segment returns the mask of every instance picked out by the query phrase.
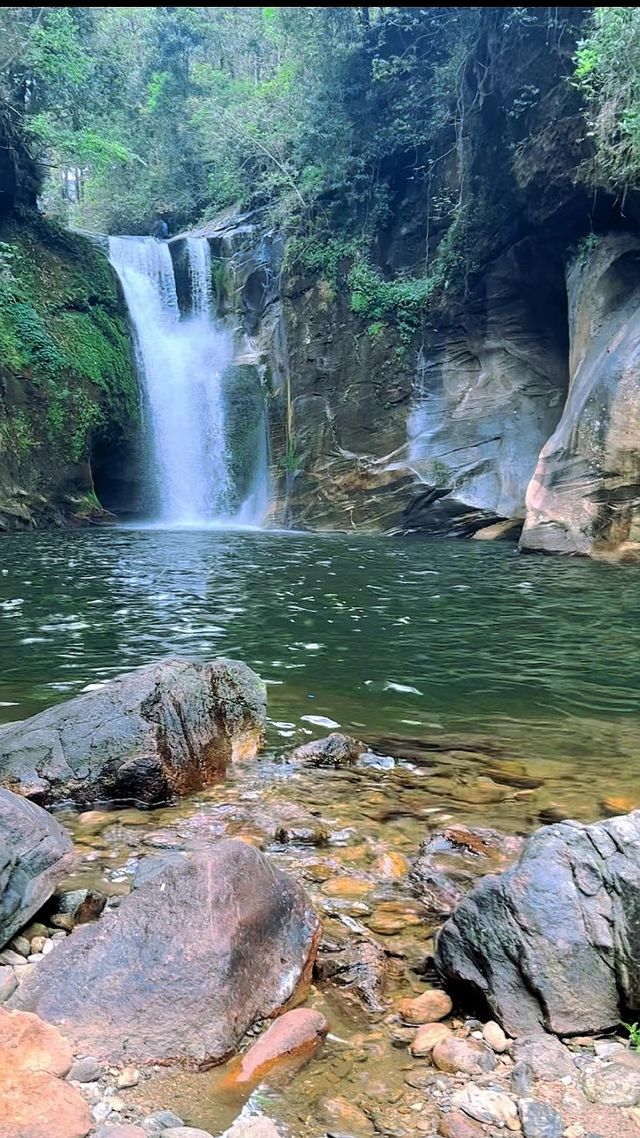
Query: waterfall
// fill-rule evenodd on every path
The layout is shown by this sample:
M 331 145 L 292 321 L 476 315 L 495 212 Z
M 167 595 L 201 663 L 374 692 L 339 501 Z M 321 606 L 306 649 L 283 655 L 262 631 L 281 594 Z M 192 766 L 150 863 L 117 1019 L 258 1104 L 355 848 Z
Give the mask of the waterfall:
M 121 281 L 134 332 L 137 364 L 143 391 L 143 406 L 149 444 L 149 473 L 155 499 L 153 520 L 165 525 L 194 525 L 239 521 L 246 524 L 261 524 L 266 504 L 256 500 L 255 507 L 239 501 L 231 473 L 231 458 L 227 436 L 223 380 L 233 360 L 233 337 L 213 320 L 211 308 L 211 272 L 209 244 L 205 238 L 187 238 L 185 242 L 190 292 L 190 314 L 181 318 L 170 248 L 165 242 L 145 237 L 113 237 L 109 239 L 109 258 Z

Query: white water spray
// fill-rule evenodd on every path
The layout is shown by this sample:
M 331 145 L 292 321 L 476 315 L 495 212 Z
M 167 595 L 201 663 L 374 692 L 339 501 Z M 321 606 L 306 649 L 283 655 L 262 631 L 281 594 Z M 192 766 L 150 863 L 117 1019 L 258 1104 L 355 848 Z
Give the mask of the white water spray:
M 231 519 L 233 512 L 233 492 L 226 438 L 222 378 L 233 357 L 232 337 L 212 320 L 209 248 L 206 238 L 188 238 L 187 245 L 192 307 L 191 315 L 181 320 L 169 245 L 150 237 L 113 237 L 109 239 L 109 257 L 121 281 L 134 330 L 138 366 L 144 392 L 149 431 L 151 475 L 157 498 L 156 521 L 164 525 L 198 526 Z

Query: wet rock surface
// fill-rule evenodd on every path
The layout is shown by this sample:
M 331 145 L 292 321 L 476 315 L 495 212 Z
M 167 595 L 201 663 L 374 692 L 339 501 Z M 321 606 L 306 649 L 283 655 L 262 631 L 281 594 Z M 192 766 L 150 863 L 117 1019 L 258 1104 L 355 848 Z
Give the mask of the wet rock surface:
M 460 900 L 484 874 L 501 872 L 514 862 L 522 848 L 523 840 L 488 828 L 471 828 L 457 823 L 429 836 L 422 844 L 411 869 L 411 883 L 416 894 L 434 916 L 442 918 L 451 914 Z
M 339 733 L 333 732 L 323 739 L 315 740 L 297 747 L 287 756 L 289 761 L 293 763 L 301 763 L 317 767 L 338 767 L 354 763 L 366 750 L 365 745 L 350 737 Z
M 38 806 L 4 789 L 0 789 L 0 949 L 39 910 L 71 867 L 73 860 L 72 843 L 59 823 Z
M 80 1052 L 99 1058 L 180 1063 L 196 1067 L 218 1062 L 232 1051 L 253 1021 L 276 1013 L 310 977 L 320 924 L 303 891 L 244 841 L 219 841 L 208 853 L 197 854 L 178 867 L 170 866 L 124 900 L 120 907 L 94 924 L 81 927 L 20 986 L 10 1003 L 36 1012 L 49 1022 L 61 1024 Z
M 482 880 L 457 908 L 438 936 L 436 959 L 442 975 L 468 993 L 486 1001 L 500 1022 L 513 1033 L 542 1028 L 564 1035 L 615 1028 L 623 1016 L 621 1005 L 637 1006 L 640 996 L 640 959 L 635 948 L 638 892 L 640 885 L 640 810 L 628 815 L 587 826 L 569 822 L 543 828 L 527 841 L 517 864 L 500 876 Z
M 99 800 L 132 800 L 153 803 L 202 788 L 223 772 L 233 758 L 254 754 L 262 741 L 266 704 L 264 683 L 243 663 L 220 659 L 207 664 L 175 659 L 146 666 L 110 681 L 99 688 L 19 722 L 0 726 L 0 775 L 3 785 L 48 806 L 65 801 L 88 807 Z

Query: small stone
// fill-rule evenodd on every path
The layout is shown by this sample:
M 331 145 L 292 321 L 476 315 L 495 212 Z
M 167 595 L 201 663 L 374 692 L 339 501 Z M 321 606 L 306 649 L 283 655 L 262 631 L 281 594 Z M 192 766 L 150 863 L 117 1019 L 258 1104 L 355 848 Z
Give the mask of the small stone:
M 98 1124 L 104 1123 L 111 1113 L 111 1107 L 108 1103 L 101 1101 L 92 1107 L 91 1113 L 95 1123 Z
M 563 1120 L 556 1110 L 546 1103 L 529 1098 L 523 1098 L 518 1101 L 518 1108 L 525 1138 L 563 1138 L 565 1128 Z
M 133 1067 L 126 1067 L 117 1075 L 116 1082 L 116 1087 L 119 1089 L 131 1088 L 137 1086 L 139 1081 L 139 1071 Z
M 399 1001 L 398 1008 L 401 1017 L 406 1023 L 420 1025 L 438 1022 L 451 1013 L 453 1007 L 451 999 L 444 991 L 437 989 L 431 989 L 414 998 L 406 998 Z
M 16 988 L 18 983 L 16 976 L 12 968 L 3 966 L 0 970 L 0 1004 L 2 1004 L 12 995 Z
M 55 913 L 51 918 L 51 924 L 57 929 L 61 929 L 68 932 L 72 931 L 75 926 L 75 917 L 70 913 Z
M 404 931 L 411 922 L 407 916 L 386 912 L 374 911 L 371 917 L 367 920 L 367 924 L 370 930 L 378 935 L 386 936 L 395 934 Z
M 211 1134 L 200 1129 L 189 1127 L 178 1127 L 174 1128 L 169 1128 L 164 1131 L 162 1138 L 212 1138 Z
M 355 1138 L 368 1138 L 374 1134 L 374 1126 L 370 1119 L 356 1106 L 344 1097 L 338 1096 L 332 1099 L 323 1099 L 320 1104 L 320 1117 L 331 1129 L 332 1133 L 336 1131 L 347 1133 Z
M 25 966 L 27 962 L 24 956 L 11 949 L 4 949 L 0 954 L 0 964 L 5 965 L 12 965 L 17 967 L 21 966 Z
M 31 923 L 23 930 L 21 935 L 30 941 L 37 936 L 42 936 L 47 937 L 49 931 L 46 925 L 40 922 L 35 921 Z
M 463 1039 L 450 1035 L 436 1044 L 432 1052 L 431 1061 L 438 1069 L 450 1074 L 462 1073 L 471 1075 L 487 1073 L 496 1068 L 497 1061 L 492 1051 L 483 1043 L 468 1039 Z
M 35 964 L 44 959 L 43 953 L 33 953 L 27 958 L 27 962 L 31 964 Z
M 420 1028 L 410 1044 L 410 1050 L 412 1055 L 417 1058 L 425 1057 L 431 1054 L 435 1046 L 451 1035 L 451 1029 L 446 1025 L 442 1023 L 432 1023 L 424 1025 Z
M 38 953 L 42 953 L 45 944 L 48 938 L 44 936 L 35 936 L 31 939 L 30 952 L 26 955 L 32 955 Z
M 281 1138 L 280 1130 L 271 1119 L 261 1116 L 242 1117 L 242 1114 L 225 1133 L 224 1138 Z
M 590 1102 L 608 1106 L 633 1107 L 640 1104 L 640 1064 L 629 1066 L 621 1062 L 594 1063 L 585 1071 L 583 1079 L 583 1090 L 586 1097 Z
M 94 1138 L 148 1138 L 148 1132 L 143 1129 L 139 1126 L 131 1124 L 123 1124 L 114 1126 L 110 1125 L 102 1127 L 94 1133 Z
M 626 1049 L 623 1043 L 615 1040 L 606 1040 L 594 1040 L 593 1045 L 594 1053 L 598 1058 L 605 1059 L 611 1058 L 615 1055 L 624 1052 Z
M 482 1036 L 486 1042 L 495 1052 L 500 1054 L 507 1050 L 509 1045 L 509 1041 L 502 1028 L 494 1021 L 488 1021 L 482 1029 Z
M 42 957 L 47 956 L 50 952 L 54 950 L 55 946 L 55 942 L 51 939 L 47 939 L 42 947 Z
M 361 878 L 344 876 L 331 878 L 322 885 L 322 891 L 326 896 L 335 897 L 354 897 L 361 896 L 369 892 L 373 887 L 372 882 Z
M 180 1127 L 184 1125 L 183 1120 L 173 1112 L 168 1110 L 160 1110 L 146 1117 L 142 1120 L 141 1125 L 148 1133 L 153 1134 L 161 1133 L 165 1130 L 172 1127 Z
M 31 950 L 29 941 L 26 937 L 19 935 L 11 939 L 9 944 L 9 948 L 18 953 L 24 957 L 28 956 Z
M 57 930 L 52 933 L 51 940 L 53 942 L 57 942 L 66 938 L 68 934 L 65 930 Z
M 106 1100 L 106 1101 L 110 1107 L 111 1111 L 120 1112 L 124 1109 L 126 1105 L 123 1099 L 115 1095 L 109 1095 Z
M 460 1111 L 452 1111 L 442 1116 L 439 1123 L 438 1133 L 445 1138 L 481 1138 L 484 1134 L 482 1127 L 479 1123 Z
M 516 1105 L 513 1100 L 504 1093 L 485 1089 L 473 1084 L 467 1084 L 464 1088 L 454 1094 L 451 1099 L 452 1106 L 459 1109 L 477 1121 L 489 1124 L 502 1125 L 513 1131 L 521 1130 L 521 1126 Z
M 393 851 L 386 851 L 377 858 L 372 868 L 375 875 L 380 878 L 392 881 L 401 879 L 407 875 L 409 871 L 409 864 L 406 858 L 400 853 Z
M 72 1066 L 67 1076 L 70 1081 L 86 1084 L 94 1082 L 100 1078 L 102 1073 L 100 1065 L 94 1057 L 86 1057 L 75 1061 Z

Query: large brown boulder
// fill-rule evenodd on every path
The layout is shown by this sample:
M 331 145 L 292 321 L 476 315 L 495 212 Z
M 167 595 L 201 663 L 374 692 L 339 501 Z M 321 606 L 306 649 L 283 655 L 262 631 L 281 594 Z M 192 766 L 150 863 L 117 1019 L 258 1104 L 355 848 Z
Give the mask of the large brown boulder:
M 570 386 L 560 423 L 542 450 L 526 496 L 526 519 L 520 543 L 526 549 L 640 560 L 640 360 L 637 347 L 640 334 L 640 240 L 634 234 L 614 234 L 597 239 L 590 249 L 580 251 L 568 273 L 570 348 Z
M 154 804 L 202 788 L 224 771 L 232 759 L 254 754 L 262 741 L 266 712 L 265 686 L 258 676 L 243 664 L 223 658 L 206 663 L 171 658 L 130 672 L 98 688 L 23 721 L 0 726 L 0 783 L 47 806 L 68 801 L 87 808 L 99 800 L 134 800 Z
M 310 976 L 320 931 L 319 921 L 304 891 L 251 846 L 239 840 L 224 840 L 178 864 L 167 865 L 98 922 L 78 929 L 44 960 L 13 996 L 10 1004 L 30 1011 L 63 1028 L 78 1050 L 101 1060 L 170 1063 L 201 1068 L 220 1062 L 233 1051 L 254 1021 L 274 1015 L 305 988 Z
M 73 859 L 71 841 L 57 821 L 34 803 L 0 788 L 0 947 L 7 943 L 11 938 L 42 906 L 52 894 L 58 882 L 70 869 Z
M 640 1008 L 640 810 L 630 814 L 589 825 L 566 821 L 540 829 L 525 844 L 518 862 L 499 876 L 487 876 L 461 901 L 438 935 L 435 961 L 443 977 L 464 996 L 488 1006 L 511 1035 L 543 1029 L 562 1035 L 607 1031 Z

